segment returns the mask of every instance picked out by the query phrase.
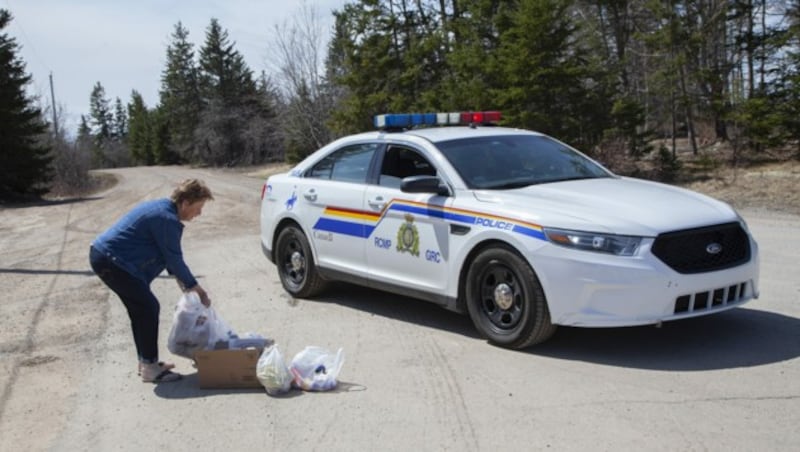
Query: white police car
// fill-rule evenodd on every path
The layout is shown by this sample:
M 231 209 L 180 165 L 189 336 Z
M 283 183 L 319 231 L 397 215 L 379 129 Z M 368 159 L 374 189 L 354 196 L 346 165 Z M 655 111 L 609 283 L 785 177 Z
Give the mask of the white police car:
M 381 115 L 374 119 L 379 130 L 340 138 L 320 149 L 285 174 L 270 176 L 264 184 L 261 208 L 261 238 L 264 254 L 276 264 L 283 287 L 295 297 L 313 297 L 332 279 L 351 282 L 430 301 L 457 312 L 468 313 L 479 332 L 492 343 L 511 348 L 523 348 L 550 338 L 557 325 L 607 327 L 642 325 L 715 313 L 739 306 L 758 295 L 758 249 L 743 220 L 727 204 L 681 188 L 615 175 L 578 151 L 550 137 L 531 131 L 488 125 L 501 119 L 499 112 Z

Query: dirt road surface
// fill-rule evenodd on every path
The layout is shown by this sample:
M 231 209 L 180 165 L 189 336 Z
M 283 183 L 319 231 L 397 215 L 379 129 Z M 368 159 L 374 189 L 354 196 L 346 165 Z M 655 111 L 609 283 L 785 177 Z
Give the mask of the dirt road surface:
M 296 451 L 695 450 L 796 450 L 800 442 L 800 276 L 796 258 L 800 243 L 800 216 L 765 210 L 742 211 L 761 247 L 761 298 L 747 305 L 712 317 L 665 324 L 662 328 L 562 329 L 546 344 L 521 352 L 494 348 L 478 337 L 469 319 L 420 301 L 341 284 L 318 300 L 292 300 L 283 292 L 274 268 L 261 254 L 258 232 L 258 210 L 262 180 L 239 173 L 175 167 L 115 169 L 119 184 L 88 199 L 0 209 L 0 451 L 38 451 L 247 450 Z M 168 354 L 166 340 L 179 291 L 173 279 L 160 277 L 152 285 L 161 302 L 161 357 L 175 362 L 186 378 L 176 383 L 155 385 L 140 383 L 128 321 L 121 302 L 90 272 L 87 255 L 90 240 L 140 200 L 168 196 L 176 182 L 186 177 L 205 178 L 217 197 L 184 231 L 185 259 L 210 293 L 218 313 L 238 332 L 255 332 L 274 338 L 288 358 L 309 344 L 344 350 L 346 356 L 337 391 L 321 393 L 292 392 L 289 396 L 274 399 L 261 390 L 200 390 L 190 361 Z

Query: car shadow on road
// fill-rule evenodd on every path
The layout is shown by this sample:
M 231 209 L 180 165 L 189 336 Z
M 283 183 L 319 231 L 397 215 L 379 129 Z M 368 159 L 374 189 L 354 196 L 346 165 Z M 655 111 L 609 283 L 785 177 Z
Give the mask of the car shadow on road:
M 325 293 L 315 299 L 318 301 L 338 304 L 350 308 L 376 315 L 447 331 L 468 337 L 475 338 L 480 338 L 469 317 L 446 309 L 433 303 L 365 287 L 338 282 L 331 285 Z
M 659 329 L 652 326 L 619 328 L 577 328 L 561 327 L 548 342 L 529 348 L 526 352 L 534 355 L 623 367 L 652 370 L 679 371 L 700 371 L 759 366 L 793 359 L 800 356 L 800 319 L 776 313 L 746 308 L 738 308 L 715 315 L 664 323 Z
M 772 312 L 746 308 L 737 308 L 715 315 L 668 322 L 658 328 L 652 326 L 609 328 L 581 328 L 560 326 L 554 336 L 546 342 L 531 347 L 521 352 L 558 359 L 573 360 L 623 367 L 656 370 L 700 371 L 764 365 L 789 360 L 800 357 L 800 319 Z M 449 311 L 429 302 L 344 283 L 336 283 L 318 301 L 334 303 L 385 317 L 447 331 L 475 339 L 480 337 L 468 316 Z

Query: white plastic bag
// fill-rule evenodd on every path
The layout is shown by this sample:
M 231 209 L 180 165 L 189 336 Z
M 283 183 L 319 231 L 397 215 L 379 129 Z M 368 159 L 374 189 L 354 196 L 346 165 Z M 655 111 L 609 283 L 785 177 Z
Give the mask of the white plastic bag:
M 341 369 L 344 359 L 343 349 L 339 348 L 336 354 L 334 354 L 324 348 L 315 346 L 307 346 L 293 358 L 290 366 L 290 370 L 293 376 L 293 384 L 300 389 L 312 391 L 324 391 L 336 388 L 338 375 Z
M 291 388 L 292 380 L 292 376 L 277 345 L 273 344 L 270 348 L 264 349 L 258 360 L 256 368 L 256 376 L 269 395 L 278 395 L 287 393 Z
M 179 300 L 173 317 L 173 321 L 167 344 L 169 351 L 177 355 L 192 359 L 196 351 L 213 348 L 218 341 L 226 341 L 236 335 L 211 307 L 207 307 L 203 305 L 197 293 L 192 290 L 183 294 Z

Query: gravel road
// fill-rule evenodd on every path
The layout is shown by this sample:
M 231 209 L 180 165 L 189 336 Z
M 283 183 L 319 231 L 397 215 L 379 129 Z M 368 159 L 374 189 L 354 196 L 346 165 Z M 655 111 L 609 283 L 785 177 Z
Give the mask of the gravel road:
M 317 300 L 287 298 L 272 267 L 261 253 L 258 235 L 258 210 L 262 180 L 236 172 L 175 167 L 151 167 L 112 170 L 120 181 L 112 188 L 91 197 L 32 206 L 0 208 L 0 291 L 6 295 L 0 306 L 0 451 L 76 451 L 207 450 L 340 451 L 651 450 L 796 450 L 800 442 L 800 276 L 796 257 L 800 244 L 800 216 L 768 210 L 742 210 L 761 248 L 761 297 L 743 307 L 710 317 L 650 327 L 606 329 L 561 328 L 551 341 L 523 352 L 494 348 L 478 337 L 469 319 L 420 301 L 341 284 Z M 179 291 L 172 278 L 159 277 L 152 286 L 161 300 L 161 357 L 175 362 L 186 378 L 177 383 L 156 385 L 140 383 L 127 317 L 120 301 L 90 272 L 87 255 L 90 241 L 139 200 L 168 196 L 176 182 L 187 177 L 203 178 L 217 197 L 184 231 L 184 254 L 189 265 L 210 293 L 216 310 L 237 332 L 256 332 L 273 338 L 289 358 L 309 344 L 346 352 L 338 390 L 322 393 L 291 392 L 287 397 L 270 397 L 262 390 L 200 390 L 190 361 L 167 353 L 166 340 Z

